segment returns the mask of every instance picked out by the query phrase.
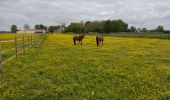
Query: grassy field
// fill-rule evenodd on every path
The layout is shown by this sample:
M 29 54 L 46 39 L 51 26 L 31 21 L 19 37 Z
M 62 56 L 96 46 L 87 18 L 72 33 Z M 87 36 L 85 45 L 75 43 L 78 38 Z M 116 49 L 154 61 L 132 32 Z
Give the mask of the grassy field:
M 3 57 L 2 55 L 3 61 L 4 61 L 15 55 L 15 49 L 11 50 L 12 48 L 15 48 L 15 37 L 17 36 L 18 51 L 22 51 L 23 49 L 23 42 L 22 40 L 24 35 L 25 40 L 24 38 L 25 42 L 24 40 L 25 44 L 24 42 L 25 46 L 26 49 L 28 47 L 28 35 L 29 37 L 29 41 L 30 41 L 31 41 L 31 37 L 32 35 L 32 39 L 33 43 L 35 43 L 35 39 L 37 35 L 29 34 L 23 34 L 25 35 L 21 34 L 15 34 L 13 33 L 9 34 L 9 33 L 7 34 L 3 33 L 5 34 L 0 34 L 0 41 L 5 41 L 14 40 L 11 42 L 2 42 L 4 43 L 0 42 L 1 44 L 0 43 L 1 47 L 1 51 L 3 51 L 1 52 L 7 51 L 7 52 L 3 53 Z M 8 51 L 6 50 L 10 50 L 11 51 Z M 29 42 L 30 44 L 31 42 Z
M 119 37 L 123 37 L 136 38 L 149 38 L 162 39 L 170 39 L 170 33 L 165 33 L 167 34 L 163 33 L 113 33 L 111 34 L 110 35 L 110 36 Z
M 57 35 L 53 34 L 51 35 L 45 35 L 43 40 L 41 44 L 37 48 L 33 48 L 24 55 L 19 57 L 21 58 L 18 61 L 14 60 L 4 65 L 4 73 L 0 74 L 0 99 L 10 99 L 27 100 L 31 99 L 40 100 L 44 99 L 46 100 L 50 99 L 67 100 L 73 99 L 74 100 L 94 100 L 103 99 L 107 100 L 118 99 L 143 99 L 141 100 L 150 99 L 161 99 L 166 100 L 170 99 L 170 41 L 168 40 L 153 39 L 141 38 L 126 38 L 106 36 L 104 42 L 104 46 L 96 47 L 95 40 L 95 36 L 86 36 L 83 41 L 83 45 L 74 46 L 72 40 L 72 35 Z
M 0 34 L 0 41 L 5 40 L 10 40 L 15 38 L 15 34 L 7 34 L 3 33 L 5 34 Z

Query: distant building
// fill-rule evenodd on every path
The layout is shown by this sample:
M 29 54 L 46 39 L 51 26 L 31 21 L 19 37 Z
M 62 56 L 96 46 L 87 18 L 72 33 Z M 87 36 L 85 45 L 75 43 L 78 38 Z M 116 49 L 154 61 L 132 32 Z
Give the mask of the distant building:
M 27 34 L 32 34 L 37 33 L 44 34 L 48 32 L 44 29 L 30 29 L 28 30 L 20 30 L 16 33 L 20 34 L 24 34 L 22 33 Z
M 35 29 L 35 33 L 39 33 L 44 34 L 48 32 L 44 29 Z
M 31 29 L 27 30 L 20 30 L 16 32 L 20 34 L 26 33 L 27 34 L 31 34 L 35 33 L 35 30 L 34 29 Z
M 55 33 L 62 34 L 60 33 L 64 33 L 65 29 L 65 28 L 61 26 L 59 27 L 55 30 Z

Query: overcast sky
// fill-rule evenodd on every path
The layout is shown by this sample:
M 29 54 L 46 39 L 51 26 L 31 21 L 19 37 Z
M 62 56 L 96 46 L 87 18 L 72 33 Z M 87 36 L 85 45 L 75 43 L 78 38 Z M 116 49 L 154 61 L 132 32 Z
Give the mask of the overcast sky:
M 55 25 L 65 23 L 65 24 L 69 24 L 71 22 L 80 21 L 84 21 L 91 20 L 89 21 L 97 20 L 118 19 L 122 19 L 128 23 L 129 25 L 133 25 L 137 27 L 146 27 L 151 29 L 155 28 L 159 25 L 163 25 L 166 29 L 170 29 L 170 0 L 0 0 L 0 30 L 9 30 L 9 29 L 12 24 L 15 24 L 21 28 L 25 25 L 23 24 L 28 24 L 33 27 L 36 24 Z

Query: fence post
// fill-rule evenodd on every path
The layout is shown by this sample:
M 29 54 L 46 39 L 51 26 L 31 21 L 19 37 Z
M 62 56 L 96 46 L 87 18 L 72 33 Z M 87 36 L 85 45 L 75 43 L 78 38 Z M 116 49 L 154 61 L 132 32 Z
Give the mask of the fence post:
M 35 37 L 33 33 L 33 47 L 35 44 L 34 45 L 35 40 L 34 42 Z
M 3 72 L 2 59 L 2 53 L 1 48 L 2 50 L 1 41 L 0 43 L 0 73 Z
M 32 46 L 32 34 L 31 36 L 31 48 Z
M 25 53 L 25 37 L 23 35 L 22 45 L 23 49 L 23 53 Z
M 34 45 L 36 46 L 36 35 L 34 35 L 34 43 L 35 41 Z
M 28 37 L 28 50 L 29 48 L 29 43 L 30 39 L 29 38 L 29 34 Z
M 34 35 L 34 43 L 35 41 L 34 45 L 36 46 L 36 35 Z
M 40 38 L 38 33 L 37 35 L 37 39 L 39 44 L 39 38 Z
M 36 44 L 38 44 L 38 34 L 36 34 Z
M 18 47 L 17 38 L 17 34 L 15 37 L 15 43 L 16 55 L 16 59 L 18 59 Z
M 40 39 L 41 35 L 39 33 L 38 35 L 38 43 L 42 42 L 41 41 L 41 37 Z

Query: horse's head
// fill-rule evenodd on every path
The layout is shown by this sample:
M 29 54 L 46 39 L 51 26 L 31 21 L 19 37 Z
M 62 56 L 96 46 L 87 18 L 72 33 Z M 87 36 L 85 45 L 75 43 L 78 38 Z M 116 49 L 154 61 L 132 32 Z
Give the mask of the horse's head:
M 85 36 L 86 35 L 82 35 L 83 39 Z

